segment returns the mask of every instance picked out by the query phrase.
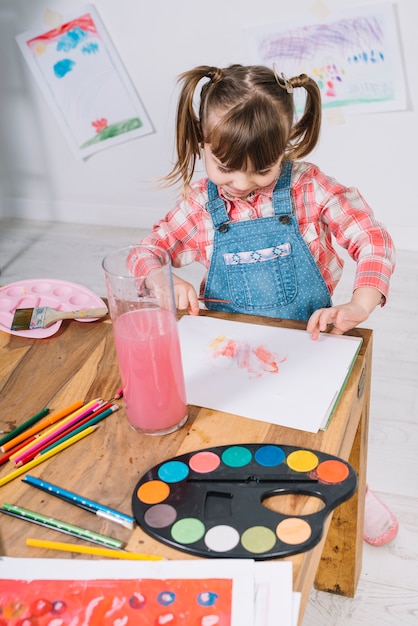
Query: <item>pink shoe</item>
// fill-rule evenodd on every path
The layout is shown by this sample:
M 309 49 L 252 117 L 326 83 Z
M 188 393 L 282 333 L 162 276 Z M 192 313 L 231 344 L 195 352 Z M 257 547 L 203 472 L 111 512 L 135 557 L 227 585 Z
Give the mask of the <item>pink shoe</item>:
M 398 532 L 399 525 L 395 516 L 385 504 L 379 500 L 375 494 L 368 488 L 366 492 L 365 505 L 364 533 L 363 538 L 367 543 L 377 547 L 385 545 L 394 539 Z

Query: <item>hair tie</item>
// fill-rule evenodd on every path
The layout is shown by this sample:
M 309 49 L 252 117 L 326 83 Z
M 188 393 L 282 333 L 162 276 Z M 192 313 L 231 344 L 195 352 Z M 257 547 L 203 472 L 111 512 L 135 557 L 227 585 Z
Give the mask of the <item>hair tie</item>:
M 211 81 L 211 82 L 215 84 L 219 82 L 223 77 L 223 73 L 222 69 L 216 67 L 212 67 L 207 73 L 206 75 Z
M 286 90 L 288 94 L 293 94 L 293 87 L 289 79 L 287 78 L 283 72 L 281 72 L 280 77 L 278 75 L 276 66 L 273 62 L 273 70 L 276 81 L 281 88 Z

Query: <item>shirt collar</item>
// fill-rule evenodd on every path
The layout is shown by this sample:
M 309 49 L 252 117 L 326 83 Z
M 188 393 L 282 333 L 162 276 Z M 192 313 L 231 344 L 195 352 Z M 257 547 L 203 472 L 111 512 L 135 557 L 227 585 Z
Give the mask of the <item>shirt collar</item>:
M 257 189 L 248 196 L 246 200 L 230 197 L 220 186 L 218 189 L 220 197 L 228 202 L 232 203 L 239 202 L 243 202 L 252 203 L 262 198 L 268 201 L 271 200 L 273 193 L 277 180 L 275 180 L 269 185 L 265 187 Z

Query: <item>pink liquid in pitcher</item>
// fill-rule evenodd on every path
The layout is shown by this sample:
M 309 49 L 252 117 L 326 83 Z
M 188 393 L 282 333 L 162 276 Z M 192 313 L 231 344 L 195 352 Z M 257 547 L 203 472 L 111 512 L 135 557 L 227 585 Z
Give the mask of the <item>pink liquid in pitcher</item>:
M 159 309 L 143 309 L 125 313 L 114 322 L 114 336 L 120 371 L 128 420 L 134 429 L 150 434 L 163 434 L 174 431 L 187 420 L 187 409 L 185 389 L 176 319 L 172 313 Z

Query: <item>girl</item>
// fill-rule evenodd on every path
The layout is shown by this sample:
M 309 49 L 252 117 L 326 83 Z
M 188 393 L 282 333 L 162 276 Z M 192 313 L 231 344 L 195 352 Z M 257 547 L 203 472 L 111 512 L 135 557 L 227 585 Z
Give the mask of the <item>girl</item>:
M 166 180 L 168 184 L 183 183 L 183 194 L 174 210 L 155 226 L 144 242 L 166 248 L 175 268 L 199 261 L 207 269 L 199 295 L 210 309 L 306 321 L 313 340 L 330 326 L 332 333 L 342 334 L 367 319 L 376 306 L 385 304 L 394 267 L 394 248 L 390 235 L 378 221 L 357 189 L 344 186 L 325 174 L 316 166 L 303 160 L 315 147 L 319 138 L 321 119 L 321 101 L 319 88 L 314 80 L 303 74 L 289 79 L 264 66 L 232 65 L 223 69 L 207 66 L 197 67 L 180 75 L 181 89 L 177 113 L 176 141 L 177 159 Z M 334 240 L 350 254 L 357 266 L 351 301 L 338 305 L 332 305 L 331 296 L 341 276 L 343 264 L 334 247 Z M 176 306 L 195 315 L 199 313 L 198 295 L 192 284 L 174 275 Z M 396 535 L 397 523 L 385 508 L 381 507 L 389 516 L 384 519 L 376 537 Z M 306 94 L 304 111 L 299 120 L 295 122 L 294 89 L 303 88 Z M 197 160 L 203 156 L 207 177 L 192 183 Z M 196 109 L 196 90 L 202 83 Z

